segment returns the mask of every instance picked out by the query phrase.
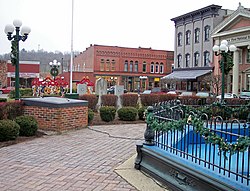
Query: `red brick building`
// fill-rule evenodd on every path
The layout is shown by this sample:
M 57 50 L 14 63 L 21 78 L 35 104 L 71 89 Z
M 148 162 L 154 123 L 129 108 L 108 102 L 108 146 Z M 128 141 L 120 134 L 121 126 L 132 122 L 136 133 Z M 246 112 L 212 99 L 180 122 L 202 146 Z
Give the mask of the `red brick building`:
M 40 69 L 40 62 L 38 61 L 20 61 L 19 64 L 20 64 L 19 67 L 20 87 L 31 87 L 31 81 L 35 78 L 39 78 L 40 74 L 39 75 Z M 5 61 L 1 61 L 0 64 L 0 87 L 7 86 L 14 86 L 15 80 L 15 66 L 12 65 L 10 61 L 6 62 Z
M 160 85 L 160 78 L 171 72 L 172 66 L 174 62 L 174 51 L 159 50 L 155 50 L 151 48 L 130 48 L 114 46 L 94 45 L 90 45 L 86 50 L 75 57 L 73 63 L 73 71 L 72 75 L 73 87 L 76 81 L 80 81 L 83 77 L 88 76 L 92 82 L 96 83 L 95 82 L 98 78 L 103 77 L 108 81 L 108 87 L 115 85 L 124 85 L 124 87 L 130 91 L 136 91 L 139 87 L 141 91 L 145 89 L 149 89 Z M 63 75 L 66 81 L 69 81 L 69 73 L 64 73 Z

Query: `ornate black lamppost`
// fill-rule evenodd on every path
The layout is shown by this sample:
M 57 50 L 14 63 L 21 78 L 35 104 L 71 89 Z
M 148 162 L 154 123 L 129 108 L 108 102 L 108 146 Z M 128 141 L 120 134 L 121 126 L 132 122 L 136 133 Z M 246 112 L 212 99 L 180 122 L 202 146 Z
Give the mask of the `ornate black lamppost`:
M 228 46 L 228 41 L 226 40 L 222 40 L 220 46 L 216 45 L 213 46 L 213 51 L 214 51 L 216 56 L 217 56 L 221 55 L 221 59 L 219 63 L 220 63 L 220 67 L 222 75 L 221 96 L 221 103 L 224 104 L 225 84 L 225 74 L 229 74 L 227 73 L 232 69 L 233 65 L 231 54 L 232 51 L 233 53 L 237 49 L 235 45 L 232 45 Z
M 58 67 L 59 68 L 61 64 L 60 62 L 57 62 L 57 60 L 52 60 L 54 61 L 49 63 L 49 64 L 51 68 L 50 73 L 53 77 L 54 81 L 56 77 L 59 73 Z
M 7 35 L 8 40 L 12 41 L 11 42 L 11 61 L 13 66 L 14 64 L 15 68 L 15 98 L 17 101 L 20 97 L 19 90 L 19 42 L 20 40 L 25 41 L 27 38 L 31 30 L 29 27 L 25 26 L 24 25 L 21 29 L 21 36 L 20 33 L 20 27 L 22 26 L 22 22 L 19 20 L 14 20 L 12 25 L 9 24 L 5 26 L 5 30 L 4 30 Z M 16 34 L 12 35 L 12 34 L 14 31 L 15 29 Z

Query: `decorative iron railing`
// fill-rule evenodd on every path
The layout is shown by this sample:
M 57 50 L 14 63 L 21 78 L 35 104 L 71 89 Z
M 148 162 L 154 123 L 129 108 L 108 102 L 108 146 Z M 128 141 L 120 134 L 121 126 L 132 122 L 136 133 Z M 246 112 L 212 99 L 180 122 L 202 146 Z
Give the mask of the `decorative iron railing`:
M 184 110 L 180 102 L 176 101 L 167 102 L 156 104 L 148 111 L 147 118 L 148 129 L 154 130 L 154 139 L 152 143 L 165 152 L 175 155 L 184 160 L 188 163 L 197 165 L 209 172 L 216 173 L 230 180 L 249 186 L 250 178 L 250 123 L 246 121 L 241 121 L 236 119 L 226 120 L 219 116 L 211 117 L 204 113 L 197 114 L 193 111 Z

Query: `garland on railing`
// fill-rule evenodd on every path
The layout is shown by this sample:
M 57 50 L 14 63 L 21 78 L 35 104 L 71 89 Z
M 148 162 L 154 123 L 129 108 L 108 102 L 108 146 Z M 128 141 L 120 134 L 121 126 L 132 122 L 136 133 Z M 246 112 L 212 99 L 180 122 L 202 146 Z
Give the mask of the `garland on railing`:
M 154 113 L 148 113 L 147 116 L 146 122 L 153 130 L 166 132 L 169 131 L 174 130 L 183 131 L 185 128 L 187 124 L 192 125 L 194 129 L 195 132 L 200 134 L 205 140 L 206 143 L 209 143 L 214 145 L 218 145 L 219 149 L 218 155 L 221 151 L 222 152 L 226 160 L 227 158 L 226 154 L 229 153 L 232 155 L 238 152 L 243 152 L 247 150 L 250 146 L 250 137 L 246 136 L 241 136 L 243 137 L 238 138 L 236 143 L 231 143 L 225 142 L 228 140 L 226 140 L 215 133 L 210 129 L 206 127 L 204 127 L 204 123 L 201 119 L 194 116 L 190 116 L 183 119 L 181 119 L 177 121 L 175 120 L 158 122 L 154 117 Z

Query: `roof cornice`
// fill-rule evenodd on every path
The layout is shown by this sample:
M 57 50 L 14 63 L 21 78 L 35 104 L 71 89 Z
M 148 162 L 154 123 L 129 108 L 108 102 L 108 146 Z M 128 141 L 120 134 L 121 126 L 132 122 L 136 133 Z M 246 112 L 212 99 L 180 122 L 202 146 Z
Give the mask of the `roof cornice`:
M 171 21 L 177 22 L 182 20 L 186 20 L 188 18 L 192 18 L 196 16 L 203 15 L 205 13 L 210 11 L 211 13 L 212 14 L 217 13 L 219 9 L 221 9 L 222 6 L 211 4 L 213 5 L 210 5 L 206 7 L 190 12 L 177 17 L 171 19 Z

